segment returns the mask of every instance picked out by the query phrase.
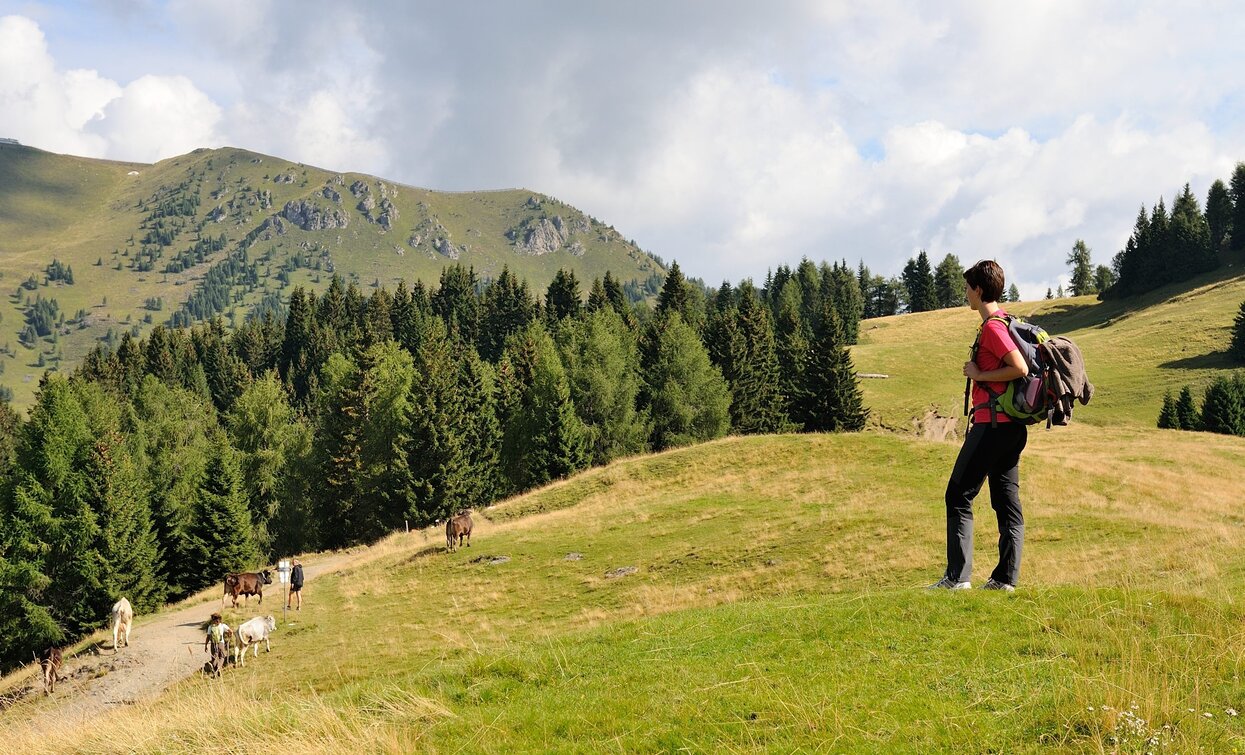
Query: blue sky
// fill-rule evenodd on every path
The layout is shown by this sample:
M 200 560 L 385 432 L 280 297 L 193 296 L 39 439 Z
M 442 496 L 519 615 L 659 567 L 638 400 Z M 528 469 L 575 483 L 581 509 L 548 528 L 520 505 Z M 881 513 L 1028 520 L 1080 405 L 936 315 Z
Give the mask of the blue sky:
M 1187 180 L 1200 198 L 1245 155 L 1244 12 L 1231 2 L 1123 2 L 742 2 L 344 3 L 261 0 L 53 3 L 0 1 L 0 133 L 52 151 L 150 162 L 203 146 L 235 145 L 331 168 L 374 173 L 403 183 L 453 190 L 521 186 L 556 196 L 588 211 L 647 248 L 709 282 L 764 277 L 767 268 L 801 259 L 863 261 L 877 272 L 895 274 L 921 248 L 936 261 L 953 252 L 964 262 L 999 258 L 1028 298 L 1066 281 L 1065 257 L 1077 238 L 1085 239 L 1100 264 L 1121 248 L 1139 205 L 1174 195 Z

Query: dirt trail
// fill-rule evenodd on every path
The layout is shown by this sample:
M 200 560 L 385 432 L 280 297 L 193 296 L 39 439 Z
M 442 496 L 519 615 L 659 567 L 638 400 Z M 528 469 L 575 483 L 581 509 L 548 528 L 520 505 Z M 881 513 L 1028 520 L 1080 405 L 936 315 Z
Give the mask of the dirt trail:
M 36 729 L 52 723 L 59 726 L 86 721 L 113 708 L 157 695 L 173 684 L 201 670 L 208 657 L 203 651 L 203 625 L 212 611 L 221 609 L 221 599 L 217 597 L 165 613 L 148 622 L 137 617 L 131 633 L 131 643 L 115 654 L 111 646 L 111 636 L 97 647 L 98 653 L 89 650 L 64 663 L 54 697 L 55 704 L 37 706 L 24 723 Z M 275 580 L 262 606 L 252 598 L 246 608 L 240 603 L 239 608 L 247 617 L 272 614 L 278 619 L 278 628 L 273 640 L 280 640 L 283 587 Z M 348 560 L 348 554 L 336 554 L 304 565 L 305 580 L 309 583 L 322 574 L 336 569 Z M 18 711 L 0 712 L 0 725 L 14 724 L 7 716 Z M 294 623 L 299 615 L 291 610 L 287 619 Z M 42 695 L 41 688 L 29 688 L 30 693 Z

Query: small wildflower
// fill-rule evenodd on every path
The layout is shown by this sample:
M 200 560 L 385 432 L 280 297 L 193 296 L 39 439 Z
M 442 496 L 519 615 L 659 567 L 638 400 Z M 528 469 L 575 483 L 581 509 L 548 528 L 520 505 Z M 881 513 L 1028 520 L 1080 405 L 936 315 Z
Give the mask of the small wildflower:
M 1209 712 L 1206 712 L 1202 714 L 1205 718 L 1209 718 L 1207 719 L 1213 718 L 1213 714 Z
M 1230 716 L 1234 717 L 1238 716 L 1238 712 L 1233 708 L 1225 708 L 1225 713 Z
M 1091 712 L 1095 711 L 1095 707 L 1093 706 L 1088 706 L 1087 710 L 1090 712 Z

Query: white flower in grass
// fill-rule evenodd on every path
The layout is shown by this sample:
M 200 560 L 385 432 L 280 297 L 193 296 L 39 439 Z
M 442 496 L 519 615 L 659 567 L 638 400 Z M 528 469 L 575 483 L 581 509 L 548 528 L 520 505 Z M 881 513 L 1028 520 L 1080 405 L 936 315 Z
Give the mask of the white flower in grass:
M 1213 718 L 1213 713 L 1208 712 L 1204 712 L 1202 715 L 1206 718 L 1211 719 L 1209 718 Z
M 1225 713 L 1230 716 L 1234 717 L 1238 716 L 1238 712 L 1233 708 L 1225 708 Z

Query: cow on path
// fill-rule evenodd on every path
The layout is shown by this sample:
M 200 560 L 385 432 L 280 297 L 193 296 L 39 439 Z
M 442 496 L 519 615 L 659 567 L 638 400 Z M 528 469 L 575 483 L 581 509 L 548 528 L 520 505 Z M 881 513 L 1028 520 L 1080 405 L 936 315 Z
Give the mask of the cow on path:
M 111 623 L 113 638 L 113 644 L 114 654 L 119 650 L 119 640 L 123 640 L 127 648 L 129 644 L 129 638 L 133 617 L 133 610 L 127 598 L 123 597 L 114 604 L 111 610 Z
M 62 649 L 55 647 L 50 647 L 41 652 L 38 658 L 42 672 L 42 678 L 45 695 L 49 695 L 54 692 L 58 674 L 62 664 Z
M 259 604 L 262 604 L 262 593 L 263 585 L 272 583 L 270 570 L 264 570 L 260 572 L 242 573 L 232 573 L 227 575 L 224 582 L 224 594 L 222 598 L 222 606 L 226 597 L 232 596 L 233 606 L 235 609 L 238 596 L 245 596 L 245 602 L 249 604 L 249 595 L 259 595 Z

